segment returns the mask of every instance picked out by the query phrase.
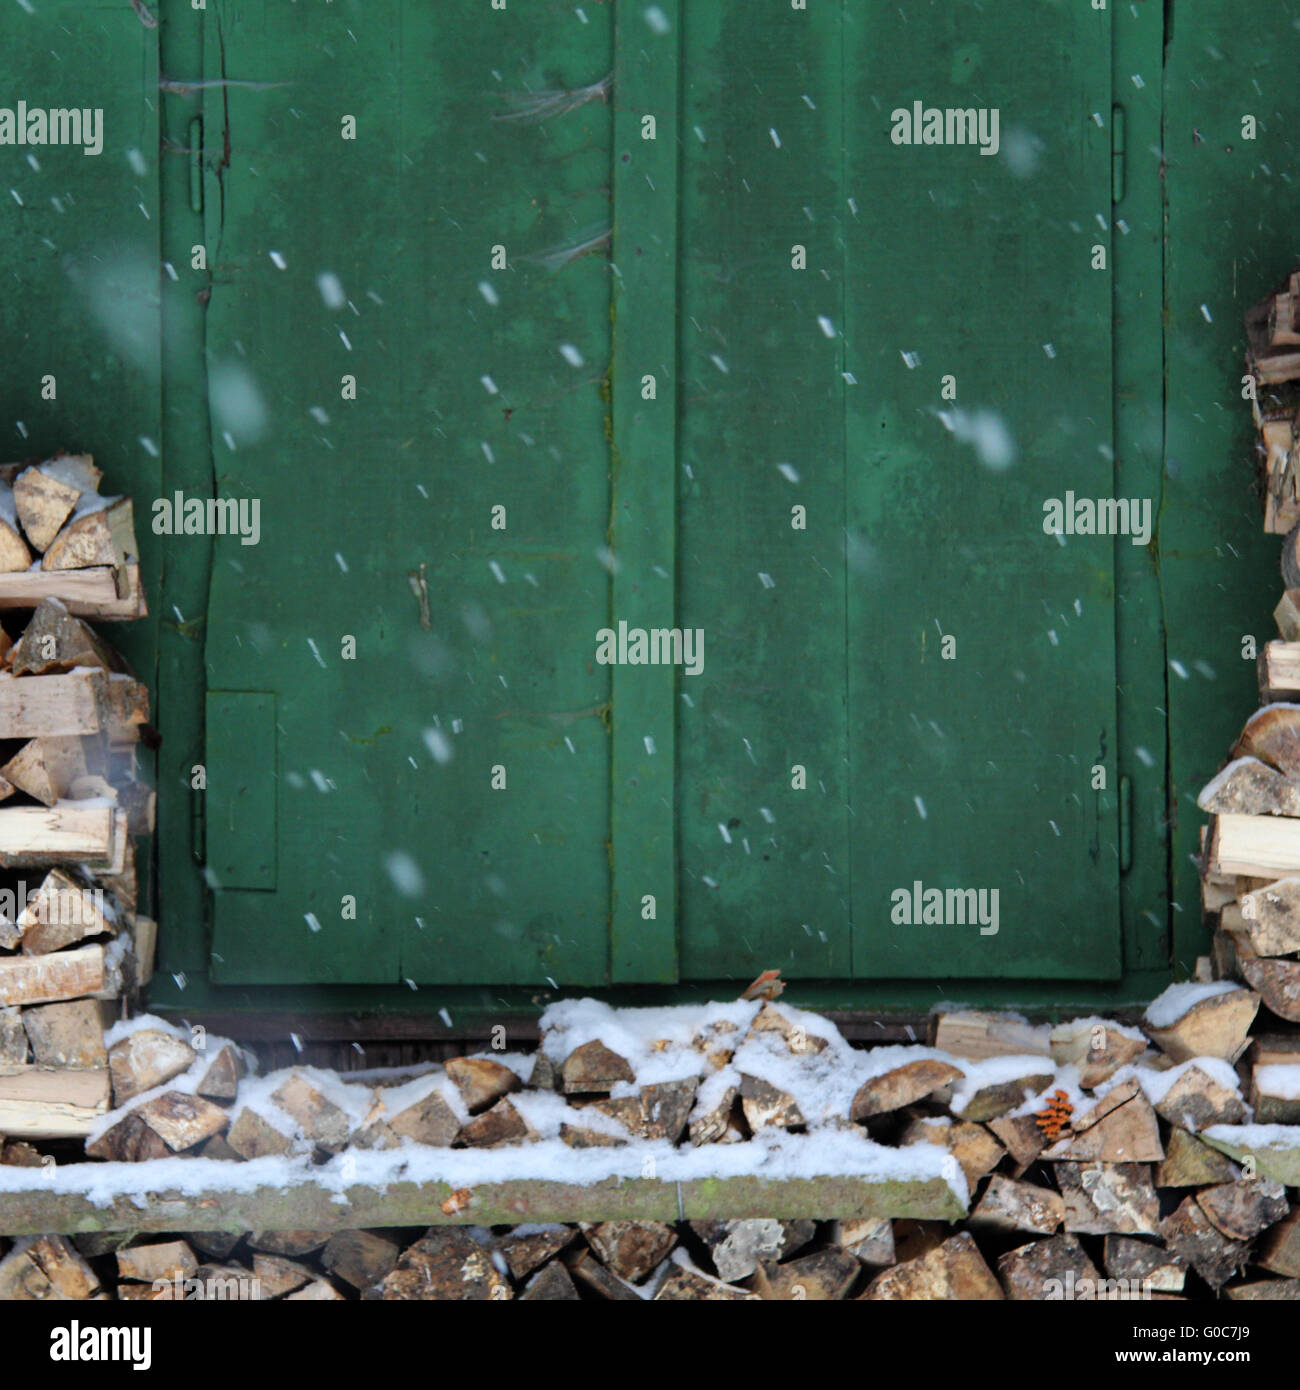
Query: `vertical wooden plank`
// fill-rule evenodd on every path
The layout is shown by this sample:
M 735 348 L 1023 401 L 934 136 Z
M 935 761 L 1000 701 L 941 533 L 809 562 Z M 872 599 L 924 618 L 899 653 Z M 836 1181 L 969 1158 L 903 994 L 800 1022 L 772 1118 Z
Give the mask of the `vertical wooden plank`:
M 1173 957 L 1177 978 L 1185 978 L 1210 943 L 1200 915 L 1196 856 L 1203 817 L 1194 803 L 1257 703 L 1254 662 L 1242 659 L 1245 635 L 1260 644 L 1275 632 L 1271 614 L 1282 587 L 1277 570 L 1278 540 L 1264 533 L 1262 508 L 1250 481 L 1255 435 L 1249 402 L 1241 397 L 1245 310 L 1280 283 L 1296 262 L 1294 144 L 1300 117 L 1300 88 L 1294 83 L 1295 40 L 1255 46 L 1245 43 L 1241 8 L 1226 0 L 1171 6 L 1164 67 L 1164 139 L 1159 170 L 1166 192 L 1164 291 L 1165 357 L 1164 471 L 1160 541 L 1169 743 Z M 1255 139 L 1244 138 L 1243 116 L 1256 117 Z M 1130 145 L 1130 185 L 1141 152 Z
M 1113 237 L 1115 496 L 1160 499 L 1163 485 L 1163 340 L 1162 305 L 1164 184 L 1160 171 L 1164 84 L 1149 76 L 1162 70 L 1165 15 L 1150 5 L 1116 6 L 1112 20 L 1112 88 L 1124 111 L 1122 190 L 1111 219 L 1118 234 Z M 1120 881 L 1125 960 L 1129 970 L 1163 967 L 1169 959 L 1169 865 L 1168 770 L 1165 717 L 1165 644 L 1152 636 L 1164 630 L 1157 546 L 1136 547 L 1121 539 L 1116 545 L 1116 652 L 1118 689 L 1118 758 L 1108 772 L 1128 776 L 1132 791 L 1132 864 Z
M 203 848 L 199 826 L 205 792 L 192 786 L 194 765 L 202 763 L 205 685 L 204 642 L 212 543 L 206 536 L 156 537 L 161 554 L 159 569 L 165 592 L 150 592 L 151 606 L 160 616 L 155 704 L 162 741 L 158 754 L 157 807 L 158 913 L 160 919 L 158 987 L 206 968 L 208 961 L 208 900 L 200 864 Z M 206 304 L 212 281 L 210 269 L 194 267 L 193 246 L 207 245 L 201 183 L 194 198 L 194 169 L 201 156 L 203 90 L 160 92 L 158 105 L 162 137 L 171 153 L 159 161 L 161 258 L 172 269 L 159 276 L 163 308 L 162 455 L 160 496 L 206 496 L 211 487 L 212 463 L 205 352 Z M 162 71 L 175 77 L 204 78 L 204 48 L 208 11 L 193 10 L 187 0 L 162 0 L 158 34 Z M 137 493 L 137 517 L 149 515 Z M 217 192 L 215 177 L 206 191 Z
M 1111 253 L 1110 13 L 1077 6 L 991 7 L 964 1 L 927 14 L 923 28 L 896 9 L 846 10 L 847 110 L 866 113 L 848 124 L 849 194 L 863 215 L 849 224 L 847 345 L 850 539 L 850 697 L 856 849 L 853 871 L 854 969 L 861 978 L 1118 979 L 1123 968 L 1118 910 L 1119 842 L 1115 774 L 1114 553 L 1129 537 L 1048 534 L 1043 525 L 1052 498 L 1107 499 L 1114 494 L 1110 268 L 1092 265 Z M 917 101 L 925 108 L 999 112 L 999 150 L 986 156 L 970 143 L 916 144 L 894 139 L 896 109 L 909 118 Z M 958 909 L 916 922 L 917 883 L 930 890 L 998 893 L 998 922 L 972 923 Z M 1108 765 L 1107 789 L 1093 790 L 1091 767 Z M 936 51 L 957 55 L 950 69 L 934 65 Z
M 207 772 L 206 863 L 213 888 L 221 890 L 275 890 L 276 884 L 277 801 L 276 696 L 270 693 L 209 691 L 206 700 L 206 768 Z
M 843 241 L 848 209 L 842 181 L 841 16 L 839 7 L 816 3 L 804 11 L 775 7 L 759 21 L 743 6 L 691 6 L 684 21 L 688 79 L 683 85 L 681 219 L 678 603 L 682 624 L 705 630 L 705 670 L 682 681 L 678 728 L 681 973 L 687 979 L 748 979 L 779 965 L 788 980 L 844 978 L 851 974 L 849 914 L 852 822 L 849 815 L 846 665 Z
M 680 31 L 678 0 L 663 0 L 658 5 L 621 4 L 615 14 L 613 189 L 613 354 L 611 368 L 611 477 L 612 629 L 671 629 L 675 626 L 676 430 L 676 332 L 678 135 Z M 612 666 L 611 981 L 663 982 L 676 979 L 675 704 L 679 669 L 671 664 Z

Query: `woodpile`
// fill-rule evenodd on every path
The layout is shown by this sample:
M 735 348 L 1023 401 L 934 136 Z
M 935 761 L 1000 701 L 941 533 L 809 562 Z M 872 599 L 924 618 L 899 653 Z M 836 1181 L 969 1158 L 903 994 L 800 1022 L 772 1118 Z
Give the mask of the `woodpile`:
M 139 912 L 133 836 L 153 831 L 154 795 L 136 777 L 136 751 L 149 715 L 149 694 L 117 653 L 58 597 L 45 597 L 18 631 L 16 610 L 6 616 L 15 632 L 0 627 L 0 1134 L 20 1140 L 82 1138 L 114 1102 L 104 1031 L 152 972 L 156 928 Z M 15 482 L 8 545 L 23 544 L 88 554 L 99 523 L 112 530 L 122 509 L 80 510 L 75 482 L 99 477 L 86 460 L 72 459 L 24 471 Z
M 1247 364 L 1254 418 L 1258 434 L 1257 452 L 1265 509 L 1265 531 L 1284 535 L 1300 522 L 1300 483 L 1297 476 L 1298 447 L 1300 443 L 1300 301 L 1300 271 L 1294 271 L 1278 290 L 1256 303 L 1245 316 L 1248 347 Z
M 1202 907 L 1214 935 L 1211 954 L 1202 969 L 1207 976 L 1241 981 L 1259 994 L 1268 1013 L 1289 1023 L 1300 1022 L 1300 495 L 1297 478 L 1300 414 L 1300 339 L 1295 313 L 1300 304 L 1300 272 L 1294 272 L 1283 287 L 1254 306 L 1246 316 L 1249 379 L 1265 474 L 1265 531 L 1285 533 L 1281 557 L 1284 591 L 1273 614 L 1280 634 L 1257 654 L 1260 708 L 1248 718 L 1223 767 L 1202 791 L 1197 804 L 1211 816 L 1201 840 Z M 1272 1097 L 1269 1113 L 1286 1111 L 1281 1098 Z
M 0 466 L 0 610 L 30 608 L 49 598 L 59 599 L 74 616 L 113 620 L 143 617 L 148 612 L 140 578 L 131 499 L 100 495 L 102 475 L 91 455 L 59 453 L 52 458 Z
M 0 1259 L 0 1297 L 61 1297 L 182 1298 L 646 1300 L 1289 1299 L 1300 1297 L 1300 1208 L 1287 1197 L 1300 1161 L 1300 1031 L 1270 1019 L 1257 990 L 1224 979 L 1171 986 L 1134 1023 L 1092 1018 L 1039 1026 L 1009 1015 L 965 1010 L 934 1015 L 928 1046 L 852 1048 L 830 1021 L 768 1000 L 621 1012 L 594 1001 L 568 1001 L 547 1011 L 537 1053 L 482 1054 L 380 1073 L 339 1074 L 301 1065 L 260 1077 L 255 1057 L 232 1041 L 199 1035 L 147 1016 L 119 1023 L 105 1037 L 113 1110 L 96 1120 L 79 1167 L 92 1171 L 99 1159 L 143 1166 L 114 1179 L 125 1193 L 149 1189 L 152 1160 L 188 1158 L 206 1210 L 240 1187 L 239 1165 L 262 1160 L 273 1183 L 290 1191 L 296 1175 L 338 1175 L 342 1184 L 437 1180 L 450 1195 L 426 1214 L 435 1226 L 356 1229 L 259 1231 L 240 1236 L 194 1230 L 24 1238 Z M 745 1215 L 742 1219 L 609 1219 L 522 1227 L 480 1224 L 485 1190 L 521 1171 L 567 1184 L 577 1169 L 674 1184 L 675 1155 L 694 1167 L 715 1148 L 727 1174 L 747 1171 L 778 1180 L 802 1143 L 888 1162 L 898 1178 L 943 1172 L 967 1217 L 950 1221 L 908 1215 L 904 1183 L 871 1219 Z M 79 1065 L 90 1060 L 83 1021 L 55 1014 L 35 1031 L 47 1056 Z M 1252 1120 L 1296 1151 L 1286 1184 L 1262 1162 L 1233 1160 L 1259 1140 Z M 0 1163 L 38 1166 L 50 1160 L 49 1144 L 9 1141 Z

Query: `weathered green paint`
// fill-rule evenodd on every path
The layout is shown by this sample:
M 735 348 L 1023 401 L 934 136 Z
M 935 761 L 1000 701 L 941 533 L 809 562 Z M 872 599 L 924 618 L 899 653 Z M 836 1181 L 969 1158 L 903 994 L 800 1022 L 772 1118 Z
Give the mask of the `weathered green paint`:
M 670 632 L 676 625 L 676 486 L 677 364 L 674 315 L 666 310 L 675 300 L 678 257 L 678 71 L 682 39 L 677 0 L 665 0 L 657 7 L 664 31 L 648 26 L 642 7 L 621 5 L 615 9 L 612 189 L 613 195 L 611 417 L 611 627 Z M 677 895 L 675 725 L 677 692 L 696 683 L 673 665 L 619 665 L 611 667 L 611 907 L 610 978 L 613 983 L 670 982 L 677 978 Z
M 679 524 L 680 623 L 706 632 L 704 672 L 681 682 L 678 795 L 683 978 L 746 977 L 780 966 L 791 979 L 851 976 L 849 886 L 852 839 L 869 825 L 854 826 L 848 804 L 845 663 L 844 481 L 846 470 L 841 341 L 822 332 L 818 318 L 840 324 L 843 196 L 839 149 L 843 136 L 839 6 L 777 7 L 762 24 L 741 5 L 686 5 L 682 135 L 682 254 L 678 322 L 681 377 Z M 795 505 L 807 508 L 807 529 L 793 529 Z M 807 790 L 793 787 L 795 765 L 806 769 Z M 808 268 L 794 270 L 795 246 L 803 248 Z
M 162 951 L 158 1006 L 530 1012 L 558 989 L 661 980 L 675 932 L 681 990 L 610 993 L 626 1001 L 700 997 L 775 964 L 796 982 L 788 998 L 822 1007 L 921 1008 L 943 991 L 1048 1010 L 1129 1003 L 1157 989 L 1168 970 L 1172 876 L 1173 957 L 1181 974 L 1204 948 L 1189 857 L 1201 818 L 1192 804 L 1255 700 L 1240 637 L 1269 635 L 1277 553 L 1249 489 L 1250 413 L 1240 398 L 1241 314 L 1292 262 L 1287 168 L 1299 113 L 1289 42 L 1258 51 L 1227 0 L 1179 6 L 1166 50 L 1161 6 L 950 4 L 913 13 L 850 3 L 754 18 L 734 6 L 673 7 L 677 97 L 636 92 L 637 62 L 614 57 L 616 33 L 653 52 L 643 5 L 451 11 L 346 0 L 324 7 L 158 0 L 159 22 L 53 1 L 10 15 L 0 67 L 26 101 L 105 108 L 105 155 L 0 148 L 0 223 L 8 285 L 0 316 L 13 367 L 0 384 L 0 426 L 16 455 L 84 445 L 137 503 L 152 618 L 114 632 L 158 691 Z M 274 691 L 281 705 L 278 892 L 205 889 L 190 812 L 206 690 Z M 677 626 L 706 629 L 704 675 L 622 683 L 593 662 L 594 631 L 617 617 L 634 572 L 607 573 L 598 550 L 668 546 Z M 1030 179 L 970 150 L 892 147 L 888 110 L 915 99 L 993 106 L 1043 144 Z M 1042 497 L 1069 489 L 1158 500 L 1158 547 L 1071 540 L 1064 551 L 1035 529 Z M 999 936 L 892 932 L 880 896 L 914 878 L 1003 890 Z M 262 499 L 262 543 L 151 534 L 149 500 L 172 490 Z M 942 370 L 959 376 L 958 407 L 999 409 L 1020 451 L 1006 474 L 984 474 L 932 415 Z M 588 85 L 621 65 L 627 107 L 598 100 L 531 125 L 492 121 L 503 91 Z M 653 860 L 617 851 L 640 832 L 657 853 L 676 835 L 677 907 L 647 924 L 623 916 Z M 646 351 L 668 325 L 670 409 L 648 418 L 618 354 Z M 660 139 L 635 155 L 678 165 L 677 217 L 616 155 L 653 107 Z M 261 440 L 206 411 L 244 367 L 268 410 Z M 677 242 L 675 295 L 661 256 L 629 268 L 620 244 L 653 218 Z M 644 811 L 619 788 L 624 733 L 629 779 L 677 765 L 674 786 Z M 594 239 L 612 218 L 617 272 L 597 253 L 557 267 L 529 255 Z M 637 508 L 620 522 L 616 498 L 677 491 L 675 535 Z M 1118 778 L 1132 788 L 1132 867 L 1119 875 Z M 422 870 L 423 891 L 403 898 L 385 863 L 396 848 Z M 1109 208 L 1114 105 L 1124 116 L 1122 203 Z M 202 210 L 191 207 L 192 121 L 202 113 Z M 1110 276 L 1069 268 L 1096 239 L 1110 247 Z M 335 272 L 358 312 L 321 302 L 319 272 Z M 643 273 L 678 315 L 644 316 Z M 408 576 L 423 565 L 431 608 L 427 633 Z M 959 639 L 956 663 L 934 660 L 939 629 Z M 437 764 L 425 730 L 448 737 L 455 757 Z M 184 88 L 222 78 L 287 86 Z M 1094 759 L 1109 772 L 1103 796 L 1087 786 Z M 44 372 L 58 375 L 58 401 L 39 401 Z M 343 372 L 358 376 L 358 401 L 340 399 Z M 808 506 L 808 532 L 789 527 L 793 504 Z
M 1110 12 L 1073 4 L 1035 6 L 1032 24 L 1017 6 L 947 6 L 928 17 L 926 41 L 918 43 L 911 12 L 897 7 L 846 14 L 848 108 L 846 192 L 860 208 L 846 226 L 846 344 L 850 538 L 857 544 L 848 566 L 855 974 L 877 977 L 1118 978 L 1121 973 L 1115 771 L 1114 542 L 1109 538 L 1044 534 L 1045 499 L 1112 495 L 1111 272 L 1091 269 L 1094 245 L 1109 249 L 1110 160 Z M 889 113 L 925 93 L 927 106 L 1000 107 L 1001 156 L 988 158 L 967 144 L 919 148 L 891 143 Z M 1001 912 L 996 934 L 970 925 L 900 928 L 891 921 L 891 889 L 997 887 Z M 944 427 L 940 412 L 957 412 L 957 427 L 988 434 L 985 454 Z M 1108 789 L 1092 791 L 1090 768 L 1109 763 Z M 955 377 L 956 400 L 942 399 L 943 377 Z M 943 638 L 955 641 L 955 659 L 944 659 Z
M 327 1231 L 357 1228 L 517 1224 L 532 1221 L 678 1220 L 711 1218 L 840 1219 L 883 1217 L 957 1221 L 966 1211 L 942 1179 L 877 1181 L 852 1178 L 785 1179 L 731 1178 L 668 1183 L 647 1179 L 599 1182 L 584 1186 L 537 1180 L 494 1183 L 472 1188 L 470 1202 L 450 1216 L 441 1209 L 454 1192 L 450 1184 L 395 1182 L 382 1189 L 356 1184 L 341 1195 L 310 1181 L 286 1188 L 261 1188 L 249 1193 L 212 1192 L 185 1198 L 174 1192 L 149 1190 L 142 1172 L 141 1204 L 126 1198 L 98 1207 L 80 1194 L 58 1193 L 36 1187 L 24 1192 L 0 1192 L 0 1230 L 9 1235 L 129 1230 L 139 1233 L 194 1230 L 239 1231 L 301 1229 Z
M 215 886 L 223 890 L 274 890 L 276 886 L 277 739 L 276 698 L 269 693 L 208 691 L 206 706 L 206 800 L 211 809 L 205 820 L 207 865 Z

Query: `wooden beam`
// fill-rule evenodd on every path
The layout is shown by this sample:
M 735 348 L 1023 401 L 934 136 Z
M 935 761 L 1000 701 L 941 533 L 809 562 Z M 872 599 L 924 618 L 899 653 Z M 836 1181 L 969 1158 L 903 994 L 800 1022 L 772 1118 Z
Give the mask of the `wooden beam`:
M 454 1190 L 449 1183 L 392 1182 L 383 1189 L 358 1184 L 348 1188 L 342 1202 L 334 1191 L 308 1179 L 285 1188 L 260 1187 L 250 1192 L 229 1192 L 217 1186 L 186 1198 L 173 1191 L 150 1189 L 147 1163 L 141 1163 L 137 1192 L 100 1207 L 79 1192 L 56 1190 L 39 1176 L 17 1191 L 7 1181 L 0 1189 L 0 1229 L 11 1235 L 130 1230 L 139 1232 L 281 1230 L 335 1231 L 344 1229 L 444 1225 L 512 1225 L 530 1221 L 576 1222 L 580 1221 L 774 1218 L 779 1220 L 896 1218 L 956 1221 L 966 1212 L 944 1180 L 870 1180 L 853 1177 L 771 1180 L 748 1177 L 716 1178 L 677 1183 L 645 1179 L 608 1180 L 584 1186 L 539 1180 L 488 1183 L 472 1189 L 469 1203 L 448 1216 L 442 1209 Z M 209 1163 L 216 1173 L 228 1174 L 232 1165 L 218 1160 L 189 1159 L 196 1176 Z

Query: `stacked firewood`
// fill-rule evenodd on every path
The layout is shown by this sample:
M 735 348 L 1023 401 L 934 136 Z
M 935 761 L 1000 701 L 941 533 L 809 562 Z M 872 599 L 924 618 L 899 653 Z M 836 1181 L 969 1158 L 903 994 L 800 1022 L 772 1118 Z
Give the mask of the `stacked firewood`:
M 19 1139 L 80 1137 L 112 1104 L 104 1031 L 151 972 L 156 931 L 153 922 L 139 914 L 133 836 L 153 831 L 155 794 L 136 779 L 136 750 L 149 715 L 149 694 L 110 645 L 55 597 L 37 605 L 17 639 L 0 630 L 0 1134 Z
M 45 598 L 59 598 L 74 615 L 104 619 L 143 617 L 147 611 L 140 578 L 131 498 L 100 495 L 101 474 L 91 455 L 59 453 L 48 460 L 0 466 L 0 609 L 31 608 Z
M 49 1297 L 49 1288 L 116 1289 L 118 1298 L 615 1299 L 1007 1299 L 1290 1298 L 1300 1297 L 1300 1212 L 1286 1190 L 1300 1185 L 1300 1129 L 1251 1127 L 1251 1119 L 1294 1120 L 1276 1101 L 1299 1095 L 1292 1037 L 1257 1032 L 1260 996 L 1231 982 L 1171 985 L 1133 1025 L 1094 1017 L 1052 1026 L 1001 1014 L 959 1010 L 933 1016 L 929 1046 L 851 1047 L 830 1021 L 771 1002 L 623 1011 L 581 1000 L 555 1007 L 536 1054 L 484 1054 L 351 1077 L 301 1065 L 258 1077 L 256 1058 L 233 1043 L 145 1016 L 117 1025 L 108 1038 L 115 1110 L 97 1123 L 86 1153 L 137 1166 L 95 1180 L 106 1228 L 97 1234 L 20 1240 L 0 1262 L 0 1298 Z M 773 1178 L 773 1156 L 804 1146 L 851 1155 L 861 1149 L 890 1176 L 877 1193 L 880 1214 L 834 1220 L 813 1208 L 804 1219 L 635 1219 L 638 1188 L 671 1182 L 675 1154 L 698 1172 L 715 1149 L 726 1174 Z M 193 1210 L 217 1214 L 249 1190 L 239 1165 L 257 1159 L 282 1194 L 283 1230 L 230 1234 L 180 1228 L 142 1236 L 134 1194 L 177 1185 L 174 1165 L 155 1180 L 150 1161 L 186 1156 Z M 295 1219 L 294 1184 L 332 1181 L 347 1189 L 433 1182 L 423 1228 L 409 1203 L 400 1226 L 322 1230 Z M 520 1209 L 493 1192 L 516 1170 L 560 1183 L 620 1173 L 598 1221 L 513 1230 L 488 1213 Z M 10 1143 L 0 1162 L 38 1166 L 49 1146 Z M 1272 1066 L 1276 1095 L 1256 1085 L 1258 1109 L 1241 1091 Z M 1253 1046 L 1253 1071 L 1234 1069 Z
M 1265 531 L 1286 534 L 1280 559 L 1285 589 L 1273 613 L 1280 639 L 1267 642 L 1257 656 L 1260 708 L 1248 719 L 1225 764 L 1201 793 L 1197 803 L 1211 818 L 1201 835 L 1202 906 L 1215 935 L 1211 968 L 1216 977 L 1242 979 L 1259 992 L 1270 1011 L 1288 1022 L 1300 1023 L 1300 481 L 1300 274 L 1297 270 L 1279 290 L 1253 306 L 1247 315 L 1249 385 L 1258 429 L 1265 484 Z M 1288 1109 L 1276 1096 L 1274 1108 Z
M 1255 422 L 1259 435 L 1257 450 L 1260 482 L 1265 504 L 1265 531 L 1284 535 L 1300 522 L 1300 475 L 1296 466 L 1300 457 L 1300 269 L 1277 290 L 1258 302 L 1247 312 L 1245 320 L 1248 345 L 1247 367 Z

